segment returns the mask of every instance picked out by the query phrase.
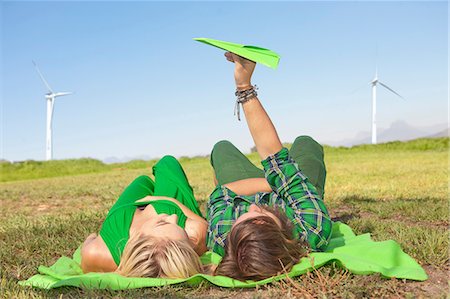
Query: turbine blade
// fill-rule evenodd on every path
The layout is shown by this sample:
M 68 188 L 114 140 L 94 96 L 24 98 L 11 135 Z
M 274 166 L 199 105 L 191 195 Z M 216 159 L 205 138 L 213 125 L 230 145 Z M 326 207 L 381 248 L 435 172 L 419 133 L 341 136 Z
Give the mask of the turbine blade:
M 35 62 L 34 60 L 32 61 L 41 79 L 51 93 L 53 93 L 53 91 L 46 80 L 45 79 L 36 63 Z
M 350 93 L 349 94 L 349 95 L 353 95 L 354 94 L 362 89 L 367 87 L 367 84 L 363 84 L 365 85 L 362 85 L 355 89 Z M 372 82 L 368 83 L 371 84 L 371 83 Z
M 386 85 L 379 81 L 378 82 L 378 83 L 395 94 L 401 98 L 404 99 L 404 97 L 403 97 L 392 89 Z
M 54 94 L 55 97 L 69 95 L 73 94 L 73 92 L 58 92 Z

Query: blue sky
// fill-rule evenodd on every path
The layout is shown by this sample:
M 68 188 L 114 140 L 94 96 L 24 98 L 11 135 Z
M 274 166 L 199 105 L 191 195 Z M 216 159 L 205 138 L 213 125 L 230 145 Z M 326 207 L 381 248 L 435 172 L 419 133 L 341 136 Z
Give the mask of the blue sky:
M 1 64 L 2 143 L 1 158 L 9 160 L 45 160 L 46 104 L 44 97 L 46 90 L 30 61 L 35 60 L 52 88 L 57 91 L 75 91 L 74 95 L 56 99 L 53 123 L 53 144 L 55 159 L 89 157 L 98 158 L 146 155 L 150 157 L 208 154 L 213 144 L 220 139 L 229 139 L 245 152 L 254 144 L 244 122 L 238 122 L 233 115 L 234 99 L 233 66 L 225 61 L 221 50 L 193 41 L 193 37 L 207 37 L 270 48 L 282 56 L 277 71 L 258 65 L 253 80 L 259 87 L 260 97 L 273 120 L 283 141 L 292 141 L 297 135 L 308 134 L 323 142 L 348 138 L 371 128 L 371 82 L 377 65 L 380 80 L 407 98 L 402 100 L 385 90 L 378 89 L 378 126 L 385 129 L 399 119 L 417 127 L 448 123 L 448 2 L 96 2 L 30 2 L 2 1 L 1 6 Z

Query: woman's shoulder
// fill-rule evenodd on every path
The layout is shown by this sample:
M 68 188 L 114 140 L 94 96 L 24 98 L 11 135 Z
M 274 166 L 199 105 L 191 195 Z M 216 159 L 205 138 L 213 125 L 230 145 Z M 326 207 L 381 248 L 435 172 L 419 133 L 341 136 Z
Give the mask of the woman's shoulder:
M 207 251 L 206 243 L 206 239 L 208 224 L 205 219 L 199 220 L 195 220 L 188 218 L 185 225 L 185 230 L 191 242 L 196 253 L 200 256 Z
M 84 273 L 93 272 L 112 272 L 116 270 L 117 266 L 114 261 L 112 256 L 106 244 L 100 235 L 96 237 L 89 240 L 89 236 L 83 245 L 81 251 L 81 266 Z

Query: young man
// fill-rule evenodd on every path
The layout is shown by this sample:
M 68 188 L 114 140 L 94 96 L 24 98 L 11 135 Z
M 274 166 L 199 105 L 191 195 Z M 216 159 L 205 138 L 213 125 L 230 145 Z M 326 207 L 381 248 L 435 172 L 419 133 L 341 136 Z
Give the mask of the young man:
M 323 200 L 326 171 L 323 159 L 323 148 L 310 137 L 302 136 L 296 139 L 290 152 L 282 146 L 274 126 L 261 104 L 251 83 L 251 77 L 255 67 L 255 63 L 228 51 L 225 55 L 228 61 L 235 63 L 234 75 L 236 86 L 237 105 L 242 105 L 250 132 L 262 161 L 264 171 L 256 167 L 238 150 L 230 142 L 222 141 L 216 144 L 211 155 L 211 162 L 214 169 L 218 185 L 211 195 L 208 204 L 208 229 L 207 244 L 209 249 L 223 256 L 222 261 L 214 273 L 242 280 L 260 280 L 289 270 L 308 252 L 308 248 L 315 250 L 323 250 L 327 246 L 331 231 L 332 224 Z

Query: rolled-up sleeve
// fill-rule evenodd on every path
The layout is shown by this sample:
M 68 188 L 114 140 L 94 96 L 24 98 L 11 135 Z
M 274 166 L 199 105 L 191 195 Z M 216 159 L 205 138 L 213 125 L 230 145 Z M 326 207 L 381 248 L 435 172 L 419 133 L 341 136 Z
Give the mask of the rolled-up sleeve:
M 273 191 L 285 201 L 287 205 L 293 209 L 294 213 L 294 224 L 299 225 L 312 249 L 317 250 L 324 250 L 328 244 L 331 233 L 332 223 L 327 210 L 323 201 L 319 196 L 315 187 L 311 184 L 306 176 L 302 173 L 297 164 L 289 155 L 289 150 L 283 147 L 278 153 L 271 155 L 261 162 L 264 168 L 266 178 Z
M 217 186 L 215 190 L 211 193 L 207 206 L 207 220 L 208 224 L 207 237 L 207 247 L 212 251 L 217 253 L 222 256 L 224 255 L 224 249 L 227 235 L 231 229 L 232 224 L 234 223 L 233 214 L 233 197 L 234 193 L 230 195 L 230 190 L 223 186 Z

